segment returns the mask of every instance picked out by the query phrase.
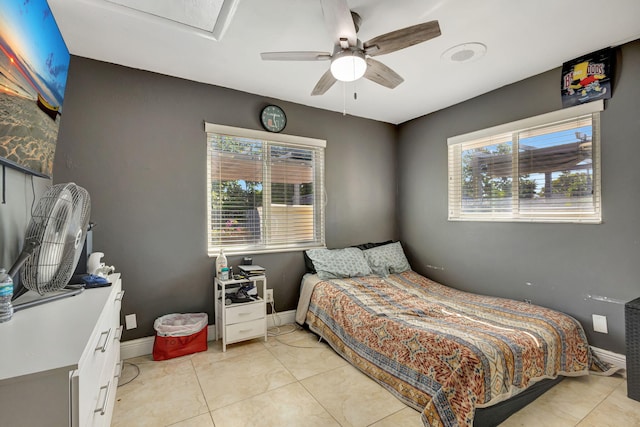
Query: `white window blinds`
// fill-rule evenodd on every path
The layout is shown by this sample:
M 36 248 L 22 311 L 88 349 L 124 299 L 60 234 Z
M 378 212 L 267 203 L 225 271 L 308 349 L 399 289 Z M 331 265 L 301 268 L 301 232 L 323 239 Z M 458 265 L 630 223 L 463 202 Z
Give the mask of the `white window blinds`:
M 324 153 L 325 141 L 209 124 L 205 124 L 208 150 L 208 208 L 210 221 L 209 225 L 208 252 L 213 257 L 223 247 L 226 253 L 252 253 L 303 249 L 325 245 L 324 220 Z
M 604 106 L 600 101 L 539 116 L 448 139 L 449 201 L 449 220 L 511 221 L 565 222 L 601 223 L 599 113 Z

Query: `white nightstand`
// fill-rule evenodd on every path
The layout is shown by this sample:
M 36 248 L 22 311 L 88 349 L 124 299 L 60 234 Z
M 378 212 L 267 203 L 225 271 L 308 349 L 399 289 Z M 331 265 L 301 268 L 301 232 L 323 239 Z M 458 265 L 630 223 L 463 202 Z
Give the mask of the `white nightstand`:
M 214 281 L 214 304 L 217 339 L 222 338 L 222 348 L 224 353 L 228 344 L 264 336 L 265 341 L 267 341 L 267 327 L 265 295 L 267 284 L 266 276 L 262 275 L 240 280 L 220 280 L 216 277 Z M 242 285 L 253 282 L 258 290 L 259 297 L 254 301 L 226 304 L 224 296 L 229 292 L 239 289 Z

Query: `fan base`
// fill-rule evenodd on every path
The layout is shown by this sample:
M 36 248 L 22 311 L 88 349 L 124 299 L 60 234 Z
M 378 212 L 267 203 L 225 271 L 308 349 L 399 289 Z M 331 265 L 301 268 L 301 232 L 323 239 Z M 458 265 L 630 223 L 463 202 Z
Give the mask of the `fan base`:
M 65 289 L 47 294 L 43 296 L 35 292 L 31 291 L 27 292 L 12 302 L 14 313 L 20 310 L 32 307 L 57 300 L 77 295 L 83 292 L 85 288 L 77 288 L 75 289 Z

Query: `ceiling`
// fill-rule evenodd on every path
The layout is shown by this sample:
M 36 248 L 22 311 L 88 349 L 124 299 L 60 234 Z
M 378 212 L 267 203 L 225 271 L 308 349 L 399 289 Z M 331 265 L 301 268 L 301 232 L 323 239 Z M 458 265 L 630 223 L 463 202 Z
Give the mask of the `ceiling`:
M 405 81 L 392 90 L 363 79 L 350 83 L 338 82 L 323 96 L 310 96 L 312 89 L 329 66 L 329 61 L 301 62 L 261 61 L 260 52 L 300 50 L 332 52 L 332 38 L 325 27 L 320 0 L 220 0 L 48 0 L 70 52 L 75 55 L 243 91 L 268 97 L 396 124 L 439 110 L 495 89 L 561 66 L 563 62 L 608 46 L 614 46 L 640 38 L 640 0 L 580 0 L 483 0 L 348 0 L 350 9 L 362 17 L 358 39 L 365 41 L 387 32 L 432 20 L 439 20 L 442 35 L 429 41 L 376 58 L 402 76 Z M 477 60 L 456 62 L 440 58 L 450 47 L 477 41 L 487 46 L 486 54 Z M 142 13 L 121 5 L 128 3 L 150 13 Z M 205 25 L 219 15 L 218 23 Z M 560 79 L 558 75 L 558 97 L 560 93 Z

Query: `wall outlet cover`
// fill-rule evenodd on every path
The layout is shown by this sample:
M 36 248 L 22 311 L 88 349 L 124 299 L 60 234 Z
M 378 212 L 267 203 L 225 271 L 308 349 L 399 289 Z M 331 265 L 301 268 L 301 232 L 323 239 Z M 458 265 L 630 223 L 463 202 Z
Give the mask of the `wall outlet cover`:
M 134 314 L 130 314 L 125 316 L 125 321 L 126 329 L 128 330 L 137 328 L 137 322 L 136 315 Z
M 594 332 L 598 332 L 608 334 L 607 320 L 606 316 L 598 315 L 594 314 L 592 315 L 593 323 L 593 328 Z
M 270 303 L 274 301 L 273 298 L 273 289 L 266 289 L 266 292 L 265 299 L 267 303 Z

